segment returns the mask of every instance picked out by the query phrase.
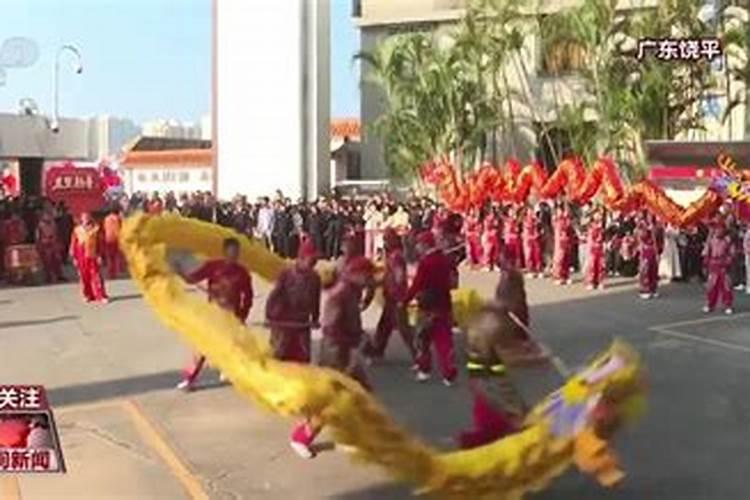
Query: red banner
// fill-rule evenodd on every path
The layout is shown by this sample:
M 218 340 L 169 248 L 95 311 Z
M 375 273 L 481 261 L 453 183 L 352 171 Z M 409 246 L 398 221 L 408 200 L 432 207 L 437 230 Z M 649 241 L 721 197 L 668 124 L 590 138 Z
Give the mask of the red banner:
M 79 214 L 83 212 L 99 210 L 104 204 L 104 193 L 105 189 L 99 171 L 93 168 L 85 168 L 77 167 L 72 164 L 51 167 L 45 172 L 44 189 L 45 195 L 54 202 L 63 201 L 73 214 Z

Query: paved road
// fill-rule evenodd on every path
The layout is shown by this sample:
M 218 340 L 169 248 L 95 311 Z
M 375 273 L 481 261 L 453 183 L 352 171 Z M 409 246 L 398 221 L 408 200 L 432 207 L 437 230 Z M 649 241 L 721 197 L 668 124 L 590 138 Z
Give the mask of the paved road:
M 110 498 L 155 499 L 207 498 L 300 500 L 330 498 L 349 500 L 409 498 L 409 491 L 392 483 L 376 468 L 351 465 L 344 454 L 328 451 L 312 462 L 301 461 L 288 450 L 286 439 L 289 423 L 257 410 L 220 383 L 214 373 L 204 376 L 206 387 L 187 396 L 172 389 L 189 354 L 176 336 L 159 325 L 128 281 L 109 284 L 114 301 L 105 307 L 80 304 L 74 285 L 0 290 L 0 380 L 4 383 L 42 383 L 50 390 L 70 472 L 65 476 L 0 478 L 0 498 L 101 500 Z M 749 299 L 740 296 L 735 317 L 702 315 L 700 289 L 696 284 L 664 287 L 661 300 L 640 302 L 631 282 L 616 282 L 603 292 L 586 292 L 580 284 L 560 289 L 542 281 L 530 281 L 528 287 L 534 332 L 570 366 L 577 366 L 618 336 L 627 339 L 642 353 L 650 371 L 650 408 L 641 425 L 626 433 L 618 447 L 630 477 L 617 491 L 602 491 L 576 472 L 565 475 L 537 499 L 733 500 L 750 497 L 747 475 L 750 467 L 750 357 Z M 372 370 L 377 393 L 399 421 L 441 448 L 450 448 L 453 435 L 469 421 L 466 390 L 462 384 L 448 390 L 436 382 L 426 386 L 411 383 L 404 350 L 395 338 L 388 361 Z M 488 296 L 495 283 L 493 275 L 468 272 L 462 280 Z M 259 285 L 257 315 L 267 289 Z

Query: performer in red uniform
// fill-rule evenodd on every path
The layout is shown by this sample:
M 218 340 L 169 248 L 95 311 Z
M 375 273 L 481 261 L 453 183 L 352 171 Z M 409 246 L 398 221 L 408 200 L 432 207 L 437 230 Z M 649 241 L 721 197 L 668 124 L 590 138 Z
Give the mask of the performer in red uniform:
M 45 211 L 41 213 L 36 232 L 36 245 L 39 256 L 43 266 L 47 282 L 51 283 L 55 283 L 63 279 L 62 266 L 61 244 L 58 238 L 58 231 L 54 218 L 51 213 Z
M 404 257 L 402 241 L 395 231 L 388 228 L 384 234 L 384 243 L 386 255 L 386 263 L 383 281 L 383 288 L 384 302 L 382 312 L 376 328 L 374 339 L 368 349 L 368 356 L 372 358 L 383 358 L 391 334 L 394 329 L 398 330 L 413 359 L 416 355 L 413 340 L 413 332 L 408 319 L 407 309 L 402 302 L 408 287 L 406 261 Z
M 82 213 L 80 224 L 74 228 L 71 238 L 69 253 L 79 275 L 83 297 L 86 302 L 108 303 L 108 299 L 101 273 L 102 249 L 103 235 L 100 227 L 89 213 Z
M 266 318 L 271 330 L 271 343 L 275 357 L 280 360 L 304 363 L 309 363 L 311 358 L 311 330 L 318 327 L 320 312 L 321 280 L 314 268 L 318 258 L 317 252 L 313 244 L 309 239 L 305 239 L 300 247 L 295 264 L 281 273 L 266 301 Z
M 362 256 L 358 249 L 356 240 L 352 233 L 348 233 L 343 237 L 341 245 L 342 255 L 336 259 L 335 264 L 333 278 L 332 282 L 327 284 L 326 288 L 330 288 L 338 281 L 338 277 L 342 275 L 348 263 Z M 362 311 L 366 310 L 371 304 L 374 299 L 376 286 L 372 278 L 364 288 L 362 293 L 361 306 Z
M 586 250 L 588 254 L 586 261 L 585 281 L 589 290 L 600 289 L 604 287 L 605 266 L 604 255 L 604 235 L 603 218 L 601 212 L 597 211 L 593 215 L 591 223 L 588 228 L 587 239 L 587 246 Z
M 522 261 L 522 250 L 521 239 L 519 229 L 519 222 L 515 208 L 511 208 L 503 224 L 503 233 L 504 267 L 509 268 L 520 268 Z
M 454 362 L 452 327 L 453 322 L 452 313 L 451 291 L 455 277 L 455 268 L 449 258 L 438 248 L 431 232 L 422 232 L 417 239 L 417 248 L 420 258 L 414 279 L 404 298 L 405 305 L 416 298 L 418 306 L 418 320 L 416 344 L 418 369 L 417 382 L 429 380 L 432 366 L 431 347 L 434 343 L 445 385 L 451 386 L 456 376 L 456 368 Z
M 365 339 L 361 318 L 360 299 L 362 290 L 372 278 L 373 270 L 372 262 L 363 257 L 356 257 L 346 265 L 340 278 L 330 291 L 323 308 L 322 321 L 323 338 L 320 347 L 320 364 L 347 374 L 367 389 L 370 389 L 363 367 L 360 362 L 358 349 L 363 346 Z M 290 439 L 290 446 L 303 458 L 312 458 L 316 455 L 312 447 L 314 440 L 322 429 L 323 425 L 317 414 L 306 415 L 306 420 L 294 427 Z
M 707 241 L 703 252 L 705 271 L 708 278 L 706 285 L 706 305 L 703 312 L 710 313 L 720 299 L 727 315 L 733 313 L 733 293 L 729 271 L 735 256 L 735 249 L 731 238 L 728 234 L 724 223 L 719 222 L 715 226 L 711 235 Z
M 488 214 L 485 218 L 483 224 L 483 230 L 481 238 L 482 246 L 482 252 L 485 265 L 491 272 L 498 263 L 499 251 L 499 233 L 498 222 L 493 214 Z
M 207 261 L 196 270 L 183 277 L 186 282 L 193 284 L 208 280 L 208 297 L 209 301 L 230 312 L 242 323 L 246 321 L 252 305 L 253 295 L 251 278 L 248 272 L 238 261 L 240 250 L 239 242 L 233 238 L 229 238 L 223 241 L 224 258 Z M 183 379 L 176 388 L 187 391 L 191 390 L 205 362 L 205 357 L 201 355 L 196 355 L 191 365 L 184 370 Z
M 650 299 L 658 296 L 657 290 L 658 282 L 658 268 L 657 247 L 652 227 L 641 221 L 637 230 L 638 254 L 638 263 L 640 291 L 640 297 L 643 299 Z
M 527 208 L 523 221 L 523 226 L 522 235 L 525 265 L 527 273 L 536 278 L 542 275 L 543 266 L 542 257 L 542 249 L 539 228 L 539 221 L 532 208 Z
M 481 227 L 481 225 L 475 213 L 471 212 L 464 221 L 464 233 L 466 240 L 466 246 L 467 260 L 472 267 L 475 267 L 481 264 L 482 260 Z
M 28 230 L 24 221 L 15 211 L 10 217 L 3 222 L 2 227 L 2 241 L 5 247 L 6 248 L 11 246 L 23 244 L 26 240 L 28 236 Z
M 552 273 L 557 285 L 571 284 L 570 274 L 571 258 L 571 247 L 572 243 L 570 237 L 571 227 L 571 223 L 567 208 L 563 205 L 558 208 L 553 220 L 554 240 L 553 267 Z
M 117 209 L 110 212 L 104 219 L 103 223 L 104 235 L 104 255 L 109 279 L 116 279 L 122 270 L 123 264 L 123 260 L 119 245 L 119 234 L 122 223 L 122 219 Z

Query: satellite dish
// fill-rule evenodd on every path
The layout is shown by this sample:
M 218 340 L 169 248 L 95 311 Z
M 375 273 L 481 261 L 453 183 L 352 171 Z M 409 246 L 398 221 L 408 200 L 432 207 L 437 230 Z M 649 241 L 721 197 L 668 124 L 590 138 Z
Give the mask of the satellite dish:
M 36 42 L 30 39 L 21 37 L 13 37 L 5 40 L 0 48 L 0 66 L 14 68 L 23 68 L 31 66 L 36 63 L 39 57 L 39 48 Z

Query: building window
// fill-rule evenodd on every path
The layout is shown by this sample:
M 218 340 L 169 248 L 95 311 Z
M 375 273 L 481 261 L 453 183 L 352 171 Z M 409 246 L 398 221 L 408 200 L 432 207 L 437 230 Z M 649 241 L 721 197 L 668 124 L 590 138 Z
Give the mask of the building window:
M 204 169 L 201 173 L 201 178 L 200 176 L 201 181 L 208 181 L 210 180 L 210 176 L 209 171 L 205 170 Z
M 138 173 L 137 178 L 138 181 L 141 182 L 147 182 L 147 177 L 145 173 Z
M 177 176 L 175 172 L 171 171 L 165 171 L 163 175 L 163 181 L 168 182 L 173 182 L 176 180 Z
M 159 172 L 152 172 L 150 178 L 152 182 L 158 182 L 160 177 Z
M 352 17 L 356 18 L 360 18 L 362 15 L 362 0 L 352 0 Z
M 189 182 L 190 178 L 189 172 L 180 172 L 178 176 L 179 183 L 180 182 Z

